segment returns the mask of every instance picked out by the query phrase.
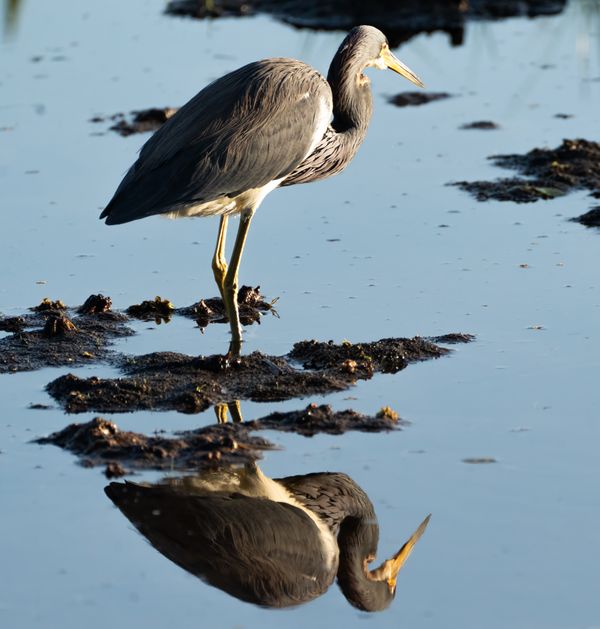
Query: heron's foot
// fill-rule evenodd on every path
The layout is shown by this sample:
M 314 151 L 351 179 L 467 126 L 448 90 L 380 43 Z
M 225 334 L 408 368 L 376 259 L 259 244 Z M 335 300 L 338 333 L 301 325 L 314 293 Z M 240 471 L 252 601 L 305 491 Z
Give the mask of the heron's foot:
M 229 366 L 240 365 L 241 363 L 241 353 L 242 339 L 240 338 L 238 339 L 233 339 L 230 343 L 229 350 L 226 354 L 225 359 Z

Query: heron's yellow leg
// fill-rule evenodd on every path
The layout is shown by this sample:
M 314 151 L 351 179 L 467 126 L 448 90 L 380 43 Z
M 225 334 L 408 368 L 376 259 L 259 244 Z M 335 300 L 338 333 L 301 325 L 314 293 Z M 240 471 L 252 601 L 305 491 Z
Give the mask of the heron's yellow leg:
M 215 413 L 217 420 L 219 424 L 227 423 L 228 419 L 228 404 L 217 404 L 214 408 Z
M 241 412 L 240 401 L 235 399 L 235 401 L 227 404 L 233 423 L 239 423 L 243 422 L 243 417 Z
M 221 296 L 225 304 L 225 299 L 224 282 L 228 267 L 225 256 L 225 248 L 227 231 L 228 219 L 228 215 L 222 215 L 220 220 L 218 236 L 212 263 L 213 273 Z
M 241 351 L 242 337 L 242 332 L 239 314 L 238 299 L 238 273 L 244 246 L 254 211 L 249 209 L 243 211 L 240 215 L 240 223 L 237 234 L 228 269 L 225 276 L 224 287 L 224 296 L 226 311 L 229 319 L 232 338 L 228 355 L 231 357 L 238 357 Z
M 240 400 L 236 400 L 233 402 L 224 403 L 215 405 L 214 409 L 218 424 L 223 424 L 228 422 L 228 410 L 234 423 L 239 423 L 243 422 L 243 417 L 241 411 Z

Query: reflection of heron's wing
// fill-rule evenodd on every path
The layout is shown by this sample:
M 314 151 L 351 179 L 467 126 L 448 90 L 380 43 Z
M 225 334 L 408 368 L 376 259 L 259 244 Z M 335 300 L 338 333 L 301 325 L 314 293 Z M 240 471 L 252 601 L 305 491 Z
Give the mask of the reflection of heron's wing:
M 331 117 L 332 105 L 331 89 L 323 77 L 307 65 L 290 59 L 270 59 L 249 64 L 217 80 L 202 90 L 165 123 L 145 144 L 137 161 L 128 172 L 102 216 L 109 216 L 109 223 L 121 223 L 191 205 L 202 203 L 263 186 L 272 181 L 283 178 L 301 163 L 322 137 Z
M 303 511 L 287 504 L 239 495 L 190 495 L 167 486 L 140 486 L 130 483 L 111 483 L 105 490 L 108 496 L 159 552 L 186 570 L 239 599 L 268 607 L 283 607 L 307 601 L 323 593 L 334 579 L 337 564 L 328 571 L 316 525 Z
M 364 519 L 369 519 L 376 525 L 376 518 L 372 503 L 366 494 L 348 475 L 341 473 L 330 473 L 324 472 L 274 479 L 282 485 L 298 500 L 316 514 L 336 536 L 343 518 L 349 515 L 358 514 Z

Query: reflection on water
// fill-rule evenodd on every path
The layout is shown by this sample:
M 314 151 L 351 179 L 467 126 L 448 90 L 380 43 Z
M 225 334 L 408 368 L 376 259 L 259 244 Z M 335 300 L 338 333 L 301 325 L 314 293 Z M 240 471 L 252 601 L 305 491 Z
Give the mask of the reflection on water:
M 307 602 L 323 594 L 336 578 L 345 597 L 354 606 L 366 612 L 385 609 L 395 597 L 397 574 L 426 528 L 429 516 L 395 555 L 373 571 L 367 565 L 376 557 L 379 529 L 373 506 L 365 492 L 347 475 L 339 473 L 318 473 L 274 479 L 267 478 L 255 464 L 242 468 L 222 468 L 190 477 L 165 479 L 157 484 L 112 483 L 104 489 L 111 500 L 160 553 L 197 577 L 239 599 L 265 607 L 285 607 Z
M 464 44 L 465 22 L 469 19 L 497 19 L 524 15 L 529 17 L 558 14 L 566 7 L 566 0 L 402 0 L 372 0 L 368 2 L 359 2 L 353 0 L 169 0 L 167 14 L 186 15 L 199 18 L 227 16 L 242 16 L 260 12 L 271 14 L 278 19 L 299 28 L 308 28 L 318 30 L 348 30 L 360 24 L 369 24 L 377 27 L 385 33 L 393 48 L 422 32 L 442 31 L 448 33 L 452 45 L 456 46 Z
M 217 421 L 220 424 L 228 422 L 228 417 L 230 414 L 231 419 L 234 423 L 243 422 L 243 417 L 239 400 L 234 400 L 236 401 L 215 405 L 214 409 Z
M 22 7 L 22 0 L 4 0 L 4 32 L 5 36 L 12 35 L 16 29 L 19 13 Z

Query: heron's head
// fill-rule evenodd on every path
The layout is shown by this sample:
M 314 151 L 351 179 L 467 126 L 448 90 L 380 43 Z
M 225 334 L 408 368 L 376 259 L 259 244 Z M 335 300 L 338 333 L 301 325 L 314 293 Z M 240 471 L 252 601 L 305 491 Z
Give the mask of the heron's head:
M 352 29 L 343 42 L 340 50 L 345 47 L 355 59 L 360 61 L 361 68 L 374 67 L 383 70 L 387 68 L 392 70 L 420 87 L 424 87 L 423 82 L 414 72 L 392 54 L 386 37 L 381 31 L 374 27 L 365 25 L 361 25 Z
M 368 564 L 374 559 L 378 536 L 378 528 L 375 523 L 371 526 L 361 526 L 345 532 L 343 522 L 338 539 L 340 546 L 340 562 L 338 572 L 338 582 L 345 596 L 352 605 L 364 611 L 379 611 L 387 608 L 395 596 L 397 576 L 418 541 L 423 534 L 432 516 L 428 515 L 411 536 L 394 556 L 383 562 L 377 569 L 369 570 Z M 355 552 L 357 545 L 362 548 L 361 557 Z M 344 535 L 347 539 L 343 540 Z

